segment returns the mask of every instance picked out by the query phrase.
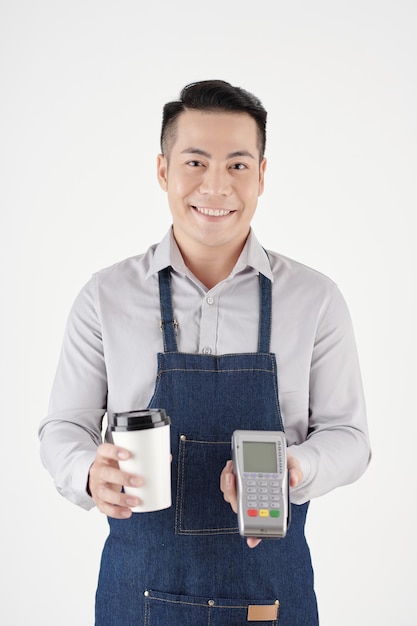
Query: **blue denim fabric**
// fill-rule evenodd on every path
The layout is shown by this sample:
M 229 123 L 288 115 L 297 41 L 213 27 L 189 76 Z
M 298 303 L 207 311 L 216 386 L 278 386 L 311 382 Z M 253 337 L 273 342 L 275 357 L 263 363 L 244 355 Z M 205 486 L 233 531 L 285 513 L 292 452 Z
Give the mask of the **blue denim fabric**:
M 150 406 L 165 408 L 171 419 L 172 473 L 173 506 L 166 510 L 143 514 L 135 514 L 128 520 L 109 519 L 110 533 L 104 548 L 96 599 L 96 626 L 230 626 L 247 624 L 247 605 L 280 603 L 277 620 L 255 623 L 285 626 L 318 626 L 318 619 L 310 555 L 304 534 L 304 528 L 308 505 L 292 505 L 291 524 L 285 539 L 263 541 L 256 549 L 250 549 L 238 533 L 236 516 L 225 501 L 219 488 L 219 478 L 226 461 L 231 458 L 231 435 L 234 429 L 282 430 L 275 355 L 269 353 L 270 311 L 270 281 L 261 277 L 259 352 L 216 356 L 177 353 L 168 270 L 160 272 L 160 292 L 165 352 L 158 355 L 158 372 L 155 390 Z

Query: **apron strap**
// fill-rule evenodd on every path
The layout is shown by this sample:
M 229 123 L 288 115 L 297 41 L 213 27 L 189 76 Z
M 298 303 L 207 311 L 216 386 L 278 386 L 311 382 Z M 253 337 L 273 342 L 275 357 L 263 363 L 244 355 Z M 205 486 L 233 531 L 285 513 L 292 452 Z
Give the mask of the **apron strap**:
M 161 330 L 163 334 L 164 352 L 178 352 L 176 336 L 178 324 L 174 317 L 173 313 L 170 282 L 171 278 L 171 267 L 167 267 L 159 272 L 159 282 L 161 317 Z M 270 349 L 272 297 L 271 281 L 260 273 L 259 276 L 260 298 L 260 311 L 258 341 L 258 352 L 263 353 L 269 353 Z
M 163 334 L 164 348 L 164 352 L 176 352 L 178 351 L 176 335 L 178 323 L 174 318 L 173 313 L 170 282 L 171 278 L 171 267 L 167 267 L 160 271 L 159 272 L 159 287 L 160 297 L 161 319 L 161 330 Z
M 258 353 L 270 353 L 271 324 L 272 300 L 272 290 L 271 281 L 261 273 L 259 275 L 260 297 L 259 335 L 258 336 Z

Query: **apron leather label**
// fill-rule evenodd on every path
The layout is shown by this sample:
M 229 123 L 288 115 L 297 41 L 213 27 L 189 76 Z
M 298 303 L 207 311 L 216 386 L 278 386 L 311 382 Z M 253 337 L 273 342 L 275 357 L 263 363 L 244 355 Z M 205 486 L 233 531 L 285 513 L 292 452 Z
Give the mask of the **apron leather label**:
M 247 621 L 258 621 L 277 620 L 278 614 L 279 603 L 277 600 L 276 603 L 272 605 L 248 605 Z

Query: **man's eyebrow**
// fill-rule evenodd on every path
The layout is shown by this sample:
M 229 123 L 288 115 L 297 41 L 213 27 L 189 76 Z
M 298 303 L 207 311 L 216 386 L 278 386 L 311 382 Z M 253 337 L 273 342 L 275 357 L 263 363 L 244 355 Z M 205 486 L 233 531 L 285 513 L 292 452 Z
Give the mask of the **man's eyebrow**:
M 205 151 L 201 149 L 194 147 L 189 147 L 182 151 L 181 154 L 193 154 L 206 157 L 211 159 L 211 155 Z
M 247 157 L 251 158 L 255 160 L 255 156 L 253 154 L 246 150 L 239 150 L 228 154 L 227 157 L 228 158 L 245 157 Z
M 190 146 L 192 147 L 187 148 L 180 153 L 183 154 L 192 154 L 206 157 L 207 158 L 212 158 L 210 154 L 202 149 Z M 237 150 L 226 155 L 227 159 L 239 157 L 248 157 L 255 160 L 255 156 L 247 150 Z

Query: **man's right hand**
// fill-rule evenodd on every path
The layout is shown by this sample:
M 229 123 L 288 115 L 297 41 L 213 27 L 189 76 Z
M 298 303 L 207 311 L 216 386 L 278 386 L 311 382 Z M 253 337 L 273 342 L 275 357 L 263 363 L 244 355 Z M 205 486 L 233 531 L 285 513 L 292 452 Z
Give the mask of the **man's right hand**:
M 140 487 L 142 483 L 142 479 L 138 476 L 123 472 L 119 467 L 118 461 L 128 459 L 130 455 L 129 451 L 109 443 L 104 443 L 99 446 L 97 450 L 96 458 L 90 468 L 88 483 L 88 490 L 99 510 L 106 515 L 113 518 L 122 519 L 129 518 L 132 514 L 131 507 L 137 506 L 141 503 L 139 498 L 122 493 L 122 487 L 126 485 L 136 487 Z

